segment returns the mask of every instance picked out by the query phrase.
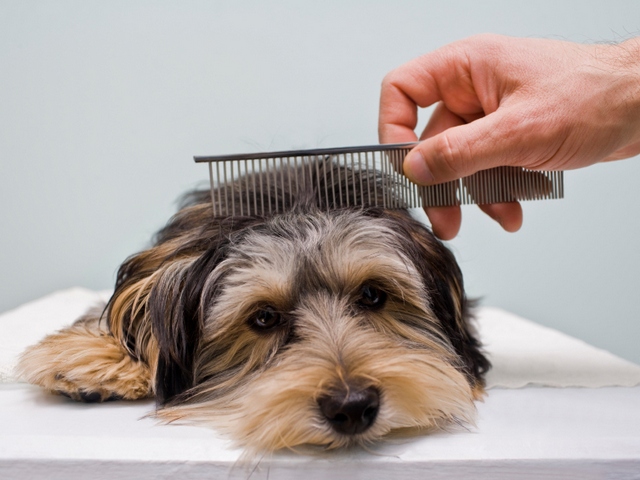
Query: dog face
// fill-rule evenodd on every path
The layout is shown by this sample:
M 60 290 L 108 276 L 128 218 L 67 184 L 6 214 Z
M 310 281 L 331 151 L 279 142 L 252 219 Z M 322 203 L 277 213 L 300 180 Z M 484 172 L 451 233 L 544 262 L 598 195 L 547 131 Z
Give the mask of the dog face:
M 77 399 L 135 398 L 152 393 L 159 403 L 158 416 L 166 420 L 211 425 L 253 450 L 274 450 L 308 444 L 331 448 L 370 443 L 396 430 L 430 430 L 455 422 L 472 422 L 475 410 L 473 400 L 483 394 L 482 375 L 489 366 L 470 327 L 461 274 L 452 254 L 405 210 L 359 207 L 323 210 L 317 207 L 320 188 L 270 216 L 211 218 L 211 196 L 197 191 L 157 237 L 153 247 L 128 259 L 119 271 L 116 289 L 106 311 L 108 331 L 100 331 L 100 318 L 85 318 L 68 330 L 50 337 L 26 353 L 20 366 L 31 381 Z M 55 352 L 73 347 L 79 352 L 63 365 Z M 107 360 L 95 344 L 108 341 L 112 354 Z M 287 196 L 272 192 L 275 201 Z
M 322 213 L 297 212 L 276 216 L 265 222 L 237 230 L 220 245 L 212 245 L 202 255 L 174 263 L 158 280 L 150 296 L 153 324 L 160 342 L 156 392 L 166 405 L 159 415 L 170 420 L 183 419 L 222 427 L 247 444 L 269 450 L 308 444 L 338 447 L 375 440 L 393 430 L 412 428 L 432 429 L 452 421 L 471 422 L 474 413 L 473 398 L 480 392 L 479 371 L 484 368 L 464 318 L 466 308 L 459 271 L 450 253 L 424 228 L 404 213 L 369 209 Z M 183 282 L 180 289 L 175 288 L 177 278 Z M 185 371 L 192 375 L 185 383 Z

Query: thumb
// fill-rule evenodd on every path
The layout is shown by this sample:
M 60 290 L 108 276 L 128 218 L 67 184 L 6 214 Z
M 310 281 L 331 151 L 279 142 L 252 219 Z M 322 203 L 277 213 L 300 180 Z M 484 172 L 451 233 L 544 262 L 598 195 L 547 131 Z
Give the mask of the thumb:
M 470 123 L 452 127 L 419 143 L 405 158 L 403 165 L 405 175 L 415 183 L 423 185 L 437 184 L 451 181 L 474 174 L 478 171 L 502 165 L 507 165 L 514 155 L 517 144 L 517 135 L 506 132 L 504 128 L 504 114 L 495 112 Z

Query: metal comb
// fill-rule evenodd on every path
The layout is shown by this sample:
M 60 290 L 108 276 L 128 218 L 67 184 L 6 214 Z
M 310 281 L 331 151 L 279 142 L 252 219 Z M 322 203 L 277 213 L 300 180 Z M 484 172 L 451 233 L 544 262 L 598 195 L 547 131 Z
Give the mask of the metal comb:
M 402 173 L 402 164 L 406 154 L 417 144 L 405 143 L 350 147 L 194 157 L 196 163 L 208 163 L 214 216 L 235 216 L 266 215 L 285 211 L 293 205 L 301 194 L 315 192 L 319 207 L 327 210 L 355 206 L 379 206 L 385 208 L 410 208 L 480 204 L 564 198 L 563 171 L 533 171 L 518 167 L 498 167 L 482 171 L 458 180 L 431 186 L 419 186 L 409 181 Z

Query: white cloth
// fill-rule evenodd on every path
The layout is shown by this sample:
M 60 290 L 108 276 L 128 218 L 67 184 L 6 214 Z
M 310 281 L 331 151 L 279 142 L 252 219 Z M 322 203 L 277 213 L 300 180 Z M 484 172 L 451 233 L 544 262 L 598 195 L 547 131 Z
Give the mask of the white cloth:
M 487 387 L 518 388 L 525 386 L 578 387 L 631 386 L 640 385 L 640 367 L 619 357 L 552 329 L 544 327 L 497 308 L 482 307 L 477 310 L 478 330 L 486 352 L 493 365 L 487 377 Z M 96 292 L 82 288 L 73 288 L 54 293 L 23 305 L 0 316 L 0 382 L 14 382 L 18 380 L 13 371 L 19 354 L 28 346 L 37 342 L 44 336 L 70 324 L 90 307 L 109 298 L 109 291 Z
M 0 315 L 0 382 L 11 382 L 16 381 L 14 370 L 18 357 L 27 347 L 36 343 L 45 336 L 71 324 L 91 307 L 102 301 L 108 300 L 111 292 L 107 291 L 98 292 L 78 287 L 55 292 L 39 299 L 27 303 L 12 310 Z
M 493 367 L 487 375 L 487 387 L 518 388 L 526 386 L 565 387 L 586 387 L 595 388 L 611 386 L 623 386 L 628 387 L 640 385 L 640 366 L 553 329 L 545 327 L 498 308 L 484 307 L 478 309 L 477 316 L 479 333 Z

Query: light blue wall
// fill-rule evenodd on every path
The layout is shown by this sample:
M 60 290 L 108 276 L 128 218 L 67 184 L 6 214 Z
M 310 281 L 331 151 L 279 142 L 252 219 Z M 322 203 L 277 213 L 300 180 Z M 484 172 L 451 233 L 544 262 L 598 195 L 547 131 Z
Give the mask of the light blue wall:
M 174 210 L 174 201 L 182 191 L 207 178 L 206 168 L 192 163 L 191 155 L 375 143 L 379 84 L 385 73 L 415 56 L 457 39 L 483 32 L 595 42 L 624 39 L 640 29 L 640 1 L 426 1 L 254 2 L 0 1 L 0 312 L 57 289 L 78 285 L 96 289 L 111 288 L 119 262 L 142 247 Z M 639 249 L 640 163 L 635 159 L 566 174 L 566 201 L 525 204 L 525 225 L 519 234 L 507 235 L 474 208 L 465 208 L 461 236 L 451 244 L 461 263 L 470 293 L 538 322 L 547 324 L 640 363 Z

